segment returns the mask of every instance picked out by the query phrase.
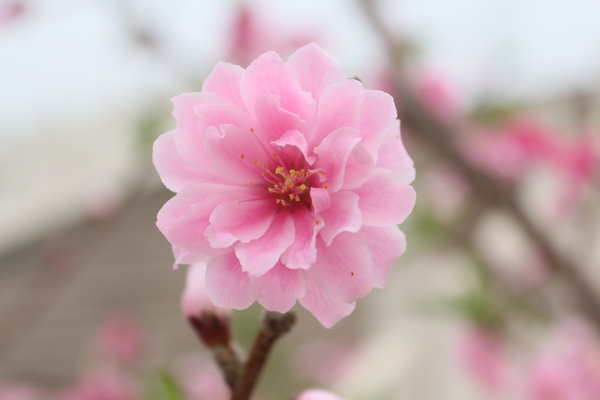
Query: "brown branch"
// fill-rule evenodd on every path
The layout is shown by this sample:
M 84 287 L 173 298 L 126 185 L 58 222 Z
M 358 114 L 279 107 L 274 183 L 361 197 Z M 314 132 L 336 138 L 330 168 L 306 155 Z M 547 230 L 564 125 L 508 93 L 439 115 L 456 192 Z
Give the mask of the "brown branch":
M 279 338 L 291 330 L 296 321 L 296 315 L 292 312 L 281 314 L 274 312 L 266 312 L 248 359 L 244 367 L 242 375 L 238 384 L 234 390 L 232 400 L 249 400 L 254 388 L 259 378 L 267 359 L 274 344 Z
M 457 136 L 454 128 L 441 122 L 421 105 L 406 86 L 399 71 L 402 71 L 403 62 L 402 57 L 403 49 L 399 47 L 379 17 L 373 0 L 361 0 L 362 4 L 371 23 L 384 41 L 391 61 L 396 68 L 397 73 L 394 77 L 394 82 L 396 105 L 403 123 L 419 134 L 415 137 L 443 157 L 468 179 L 476 195 L 483 199 L 488 206 L 499 206 L 507 210 L 538 247 L 554 272 L 561 274 L 574 289 L 581 307 L 591 320 L 600 326 L 600 300 L 595 289 L 582 273 L 580 268 L 557 251 L 546 236 L 523 211 L 516 203 L 512 190 L 480 170 L 473 167 L 462 155 L 458 150 L 452 139 Z
M 240 369 L 240 365 L 239 355 L 231 345 L 219 345 L 211 349 L 214 358 L 223 374 L 225 380 L 228 385 L 233 391 L 238 381 Z

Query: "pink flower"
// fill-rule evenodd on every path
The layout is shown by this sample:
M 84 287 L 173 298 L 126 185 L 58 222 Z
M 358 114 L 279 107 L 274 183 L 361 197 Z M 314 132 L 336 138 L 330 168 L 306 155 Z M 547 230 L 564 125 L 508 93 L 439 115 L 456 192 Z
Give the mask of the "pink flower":
M 71 390 L 70 389 L 62 399 L 65 400 L 141 400 L 141 396 L 139 387 L 132 377 L 119 370 L 105 369 L 91 371 L 85 374 L 77 384 Z
M 98 341 L 99 352 L 108 358 L 119 363 L 126 364 L 131 364 L 137 360 L 140 355 L 142 347 L 142 331 L 136 320 L 132 317 L 123 313 L 119 313 L 110 317 L 102 324 Z
M 345 400 L 337 396 L 332 393 L 322 390 L 318 390 L 312 389 L 314 390 L 308 390 L 303 392 L 296 396 L 293 400 Z
M 468 371 L 490 394 L 497 393 L 508 384 L 508 362 L 503 343 L 497 335 L 481 328 L 472 328 L 468 333 L 462 347 L 462 353 L 463 360 Z
M 215 365 L 202 358 L 195 357 L 189 358 L 178 361 L 180 364 L 177 369 L 176 375 L 187 400 L 227 400 L 231 398 L 231 392 L 224 380 L 222 375 Z
M 405 250 L 405 237 L 397 226 L 409 215 L 415 203 L 415 192 L 409 184 L 414 178 L 413 164 L 402 144 L 393 99 L 384 92 L 365 90 L 359 81 L 346 78 L 342 67 L 314 43 L 295 51 L 285 64 L 275 52 L 264 53 L 245 70 L 235 65 L 219 63 L 204 83 L 202 92 L 174 97 L 176 129 L 163 135 L 154 144 L 154 163 L 165 185 L 177 193 L 159 212 L 157 225 L 173 246 L 177 263 L 206 263 L 206 294 L 217 307 L 244 309 L 257 301 L 268 310 L 285 313 L 299 300 L 325 327 L 330 327 L 353 311 L 357 299 L 384 285 L 391 265 Z
M 256 7 L 251 7 L 247 4 L 241 4 L 237 7 L 230 35 L 230 42 L 228 60 L 244 66 L 248 65 L 259 55 L 268 50 L 275 50 L 281 53 L 289 54 L 295 49 L 314 41 L 317 35 L 309 31 L 291 32 L 283 28 L 278 26 Z
M 566 327 L 561 333 L 558 343 L 541 354 L 538 359 L 534 361 L 527 376 L 527 400 L 595 400 L 600 398 L 600 350 L 594 330 L 582 323 L 575 323 Z

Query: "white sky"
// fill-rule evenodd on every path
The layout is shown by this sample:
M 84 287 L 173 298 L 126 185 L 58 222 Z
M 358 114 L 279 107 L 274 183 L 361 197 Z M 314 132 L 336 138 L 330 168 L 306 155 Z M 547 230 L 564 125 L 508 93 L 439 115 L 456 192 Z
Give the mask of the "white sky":
M 584 86 L 595 78 L 600 67 L 600 1 L 591 0 L 381 0 L 387 21 L 393 29 L 407 31 L 421 43 L 425 60 L 437 69 L 443 71 L 467 89 L 484 85 L 510 93 L 527 94 L 573 86 Z M 108 104 L 131 104 L 167 87 L 170 76 L 149 55 L 138 52 L 127 42 L 117 14 L 121 0 L 55 0 L 46 2 L 30 2 L 30 18 L 0 28 L 0 137 L 29 130 L 48 117 L 68 118 L 73 115 L 84 116 Z M 210 0 L 134 0 L 136 16 L 154 21 L 167 43 L 170 58 L 179 71 L 206 73 L 222 54 L 226 28 L 235 2 Z M 260 0 L 255 2 L 276 24 L 289 30 L 307 25 L 323 35 L 327 49 L 344 63 L 351 75 L 360 74 L 382 57 L 382 51 L 353 0 L 313 0 L 291 1 Z

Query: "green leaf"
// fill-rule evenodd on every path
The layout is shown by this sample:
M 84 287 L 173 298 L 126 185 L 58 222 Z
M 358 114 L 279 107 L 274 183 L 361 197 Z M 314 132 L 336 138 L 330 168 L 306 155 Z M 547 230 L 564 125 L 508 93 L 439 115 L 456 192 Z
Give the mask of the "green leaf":
M 167 370 L 162 370 L 157 373 L 156 378 L 151 380 L 148 385 L 147 392 L 147 398 L 150 400 L 186 400 L 179 386 L 171 374 Z

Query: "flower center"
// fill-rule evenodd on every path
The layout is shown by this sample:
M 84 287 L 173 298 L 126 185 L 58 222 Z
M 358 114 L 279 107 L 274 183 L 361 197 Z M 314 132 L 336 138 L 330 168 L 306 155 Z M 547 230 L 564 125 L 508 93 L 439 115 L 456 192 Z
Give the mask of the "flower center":
M 274 179 L 267 179 L 274 185 L 268 188 L 269 192 L 275 195 L 277 203 L 283 206 L 290 206 L 293 204 L 304 200 L 308 193 L 309 188 L 306 184 L 306 180 L 312 174 L 304 169 L 296 170 L 292 169 L 288 170 L 283 166 L 278 166 L 275 171 L 276 172 L 269 177 Z

